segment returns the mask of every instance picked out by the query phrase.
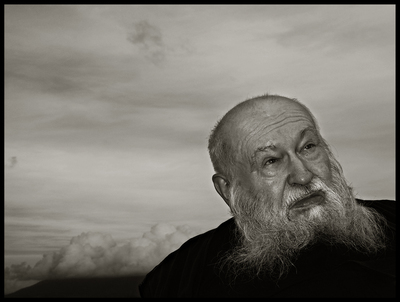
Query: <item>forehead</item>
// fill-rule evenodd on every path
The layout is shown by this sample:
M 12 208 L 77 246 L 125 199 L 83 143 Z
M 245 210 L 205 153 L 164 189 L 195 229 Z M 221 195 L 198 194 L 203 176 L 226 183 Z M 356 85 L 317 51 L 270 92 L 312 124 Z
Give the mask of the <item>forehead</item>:
M 296 102 L 289 100 L 284 99 L 275 101 L 261 102 L 255 106 L 245 108 L 237 114 L 233 133 L 231 142 L 239 148 L 238 152 L 249 152 L 263 145 L 273 144 L 275 145 L 288 140 L 294 139 L 306 128 L 311 129 L 315 129 L 314 121 L 305 108 Z

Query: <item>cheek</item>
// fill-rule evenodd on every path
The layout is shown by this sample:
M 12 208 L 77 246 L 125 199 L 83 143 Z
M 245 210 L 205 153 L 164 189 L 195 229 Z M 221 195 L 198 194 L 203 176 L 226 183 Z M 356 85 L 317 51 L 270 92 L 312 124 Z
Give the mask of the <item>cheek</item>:
M 268 205 L 276 210 L 280 210 L 282 205 L 285 187 L 285 178 L 280 178 L 276 177 L 272 180 L 264 178 L 260 178 L 255 182 L 253 184 L 253 188 L 254 192 L 260 192 L 263 196 L 264 200 L 268 203 Z
M 329 183 L 331 183 L 332 179 L 332 174 L 330 161 L 328 155 L 325 153 L 321 158 L 321 160 L 314 164 L 313 167 L 313 173 L 320 178 L 325 181 Z

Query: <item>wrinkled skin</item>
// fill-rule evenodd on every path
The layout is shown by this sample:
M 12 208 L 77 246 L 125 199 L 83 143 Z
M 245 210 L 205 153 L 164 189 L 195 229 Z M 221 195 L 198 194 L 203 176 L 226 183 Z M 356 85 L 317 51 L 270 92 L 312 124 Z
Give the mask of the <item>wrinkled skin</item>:
M 236 176 L 242 185 L 255 192 L 263 191 L 272 200 L 282 202 L 270 205 L 277 210 L 286 206 L 283 201 L 284 192 L 288 186 L 307 185 L 313 177 L 317 176 L 329 185 L 332 180 L 332 174 L 328 155 L 312 118 L 302 106 L 288 99 L 280 98 L 276 100 L 259 101 L 233 114 L 226 125 L 227 136 L 231 144 L 237 148 L 237 159 Z

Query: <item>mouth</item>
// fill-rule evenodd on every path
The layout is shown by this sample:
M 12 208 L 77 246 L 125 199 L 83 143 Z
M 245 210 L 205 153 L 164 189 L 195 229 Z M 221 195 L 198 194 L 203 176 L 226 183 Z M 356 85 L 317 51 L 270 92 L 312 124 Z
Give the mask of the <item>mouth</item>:
M 305 210 L 311 207 L 312 207 L 323 204 L 325 201 L 325 196 L 323 192 L 319 191 L 312 193 L 301 199 L 295 202 L 291 205 L 289 206 L 289 210 Z

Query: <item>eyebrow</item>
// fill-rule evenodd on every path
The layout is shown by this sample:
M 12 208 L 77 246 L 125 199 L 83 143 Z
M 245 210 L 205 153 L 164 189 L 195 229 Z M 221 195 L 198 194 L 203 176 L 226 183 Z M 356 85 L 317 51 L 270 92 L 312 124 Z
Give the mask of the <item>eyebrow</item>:
M 267 151 L 276 149 L 276 146 L 274 144 L 270 143 L 268 145 L 259 147 L 255 150 L 253 157 L 255 157 L 257 153 L 262 152 L 267 152 Z
M 305 128 L 300 132 L 299 138 L 302 139 L 303 139 L 307 131 L 311 131 L 314 134 L 318 136 L 317 130 L 313 127 L 310 126 Z

